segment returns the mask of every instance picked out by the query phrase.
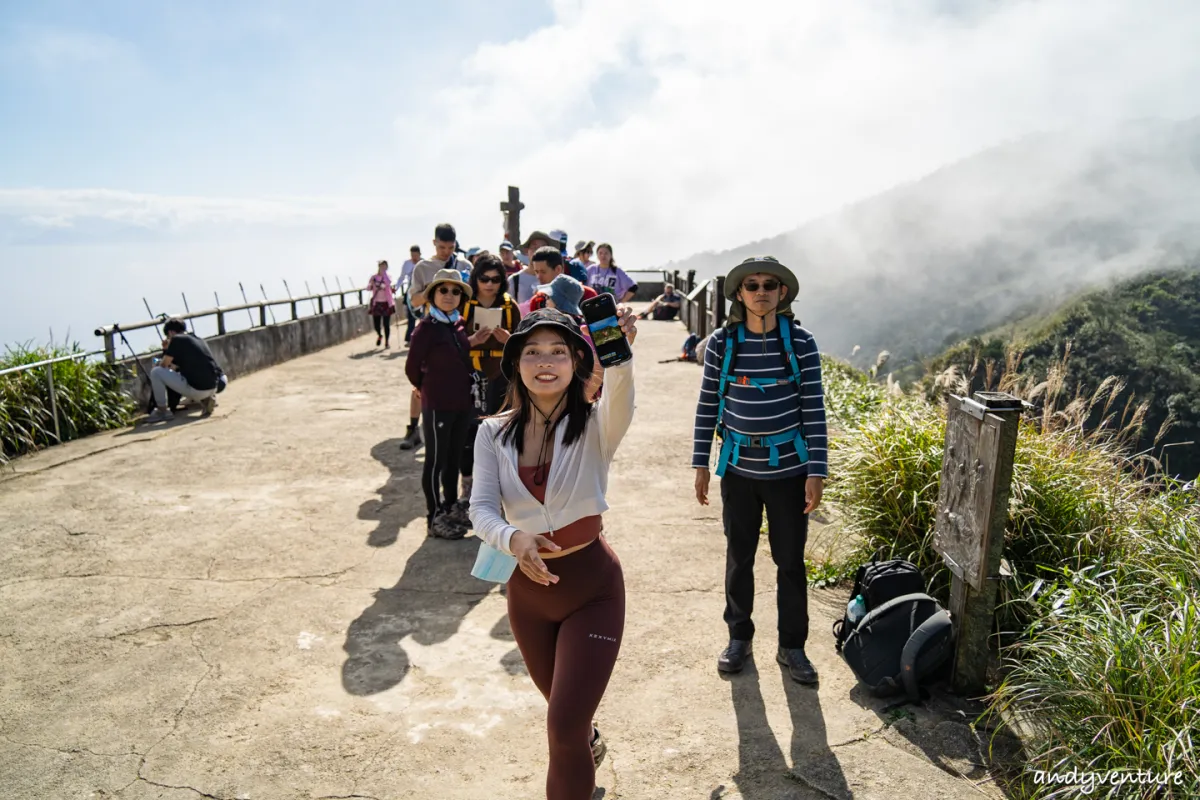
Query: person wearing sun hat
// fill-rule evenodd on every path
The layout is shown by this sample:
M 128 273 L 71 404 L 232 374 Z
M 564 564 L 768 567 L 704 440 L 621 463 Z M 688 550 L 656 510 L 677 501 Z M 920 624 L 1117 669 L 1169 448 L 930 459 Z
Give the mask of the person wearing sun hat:
M 453 268 L 437 270 L 423 289 L 427 300 L 425 312 L 414 333 L 405 364 L 405 374 L 419 396 L 426 454 L 422 475 L 422 484 L 427 506 L 427 531 L 430 536 L 448 539 L 462 539 L 467 529 L 466 511 L 458 505 L 458 486 L 461 458 L 470 426 L 475 417 L 471 392 L 472 382 L 469 341 L 462 321 L 461 310 L 473 292 L 457 270 Z
M 727 324 L 710 337 L 704 352 L 702 384 L 695 417 L 693 461 L 697 502 L 708 505 L 709 468 L 714 432 L 721 441 L 717 465 L 727 546 L 724 619 L 730 632 L 730 643 L 717 659 L 719 672 L 739 673 L 750 656 L 753 635 L 754 565 L 765 506 L 772 557 L 777 566 L 778 646 L 776 657 L 797 683 L 816 684 L 818 676 L 804 650 L 808 633 L 807 585 L 804 556 L 809 514 L 819 506 L 827 473 L 826 459 L 827 437 L 819 352 L 812 334 L 795 321 L 791 306 L 800 292 L 796 276 L 773 256 L 754 256 L 735 266 L 725 278 L 724 292 L 731 305 Z
M 610 462 L 634 417 L 633 360 L 606 370 L 607 391 L 595 405 L 588 402 L 584 391 L 595 360 L 574 319 L 556 309 L 540 309 L 523 318 L 505 344 L 501 370 L 509 380 L 508 411 L 482 421 L 476 440 L 474 485 L 470 513 L 476 534 L 490 546 L 516 557 L 518 568 L 507 581 L 508 620 L 532 681 L 548 702 L 549 766 L 545 787 L 547 798 L 590 798 L 594 790 L 595 772 L 607 749 L 593 719 L 613 670 L 624 630 L 625 594 L 621 563 L 602 534 Z M 636 317 L 625 306 L 617 314 L 630 345 L 636 339 Z

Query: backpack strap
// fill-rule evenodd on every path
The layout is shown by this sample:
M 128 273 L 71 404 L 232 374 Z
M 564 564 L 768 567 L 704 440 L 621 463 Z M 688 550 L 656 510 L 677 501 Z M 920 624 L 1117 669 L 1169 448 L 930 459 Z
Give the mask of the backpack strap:
M 727 391 L 731 376 L 735 353 L 736 344 L 744 343 L 744 323 L 739 323 L 732 329 L 726 329 L 726 339 L 718 391 L 719 397 L 716 424 L 716 433 L 722 440 L 716 471 L 717 477 L 723 477 L 727 465 L 732 457 L 735 463 L 737 459 L 734 451 L 738 449 L 734 442 L 726 433 L 723 422 Z
M 917 663 L 924 650 L 926 642 L 949 631 L 951 636 L 953 630 L 950 615 L 946 610 L 941 609 L 924 621 L 909 637 L 904 646 L 901 657 L 901 676 L 908 701 L 917 705 L 921 702 L 920 681 L 922 676 L 918 674 Z

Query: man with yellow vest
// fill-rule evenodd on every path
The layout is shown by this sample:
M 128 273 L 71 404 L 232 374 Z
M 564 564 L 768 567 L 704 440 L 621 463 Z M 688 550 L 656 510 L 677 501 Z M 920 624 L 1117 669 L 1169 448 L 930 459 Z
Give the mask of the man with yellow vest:
M 478 256 L 469 280 L 473 292 L 463 312 L 464 323 L 470 346 L 469 355 L 475 374 L 473 390 L 476 394 L 476 410 L 480 417 L 492 416 L 499 412 L 508 389 L 508 383 L 501 371 L 501 362 L 505 343 L 521 318 L 517 302 L 504 290 L 507 279 L 506 270 L 500 258 L 485 251 Z M 462 497 L 469 500 L 471 489 L 476 424 L 472 426 L 468 434 L 465 452 L 461 462 L 463 481 Z

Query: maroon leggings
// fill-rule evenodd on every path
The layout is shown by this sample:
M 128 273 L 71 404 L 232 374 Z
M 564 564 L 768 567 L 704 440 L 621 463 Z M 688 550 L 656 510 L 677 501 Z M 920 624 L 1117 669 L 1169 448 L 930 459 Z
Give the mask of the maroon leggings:
M 532 680 L 548 702 L 547 728 L 549 745 L 549 765 L 546 788 L 546 800 L 590 800 L 595 787 L 595 770 L 591 750 L 592 720 L 609 681 L 622 640 L 625 611 L 625 594 L 622 567 L 615 554 L 602 536 L 582 549 L 560 558 L 545 560 L 550 572 L 558 576 L 559 582 L 546 587 L 530 580 L 518 568 L 508 582 L 507 599 L 510 626 Z

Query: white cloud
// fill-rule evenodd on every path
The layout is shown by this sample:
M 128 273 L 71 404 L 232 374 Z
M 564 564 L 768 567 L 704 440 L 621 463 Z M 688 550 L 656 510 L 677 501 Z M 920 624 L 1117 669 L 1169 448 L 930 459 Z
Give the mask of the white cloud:
M 677 2 L 673 0 L 557 0 L 555 23 L 508 44 L 482 46 L 462 68 L 461 80 L 441 93 L 422 124 L 398 128 L 404 151 L 458 185 L 487 187 L 463 193 L 463 208 L 484 202 L 489 216 L 503 184 L 518 183 L 528 198 L 530 224 L 564 226 L 570 233 L 612 239 L 641 264 L 764 237 L 1009 138 L 1040 129 L 1097 125 L 1149 114 L 1183 118 L 1199 112 L 1200 52 L 1191 47 L 1200 28 L 1200 5 L 1158 1 L 1070 0 L 1019 2 L 832 3 L 767 0 Z M 637 75 L 653 88 L 624 102 L 608 100 L 608 118 L 588 118 L 609 78 L 621 73 Z M 492 220 L 478 210 L 463 217 Z
M 440 218 L 456 222 L 467 245 L 487 245 L 500 237 L 499 203 L 507 184 L 520 185 L 526 207 L 524 229 L 562 227 L 572 235 L 613 241 L 625 266 L 643 266 L 769 236 L 986 147 L 1032 131 L 1064 127 L 1085 128 L 1143 116 L 1187 117 L 1200 113 L 1200 51 L 1192 46 L 1200 27 L 1200 4 L 1157 0 L 1013 0 L 829 3 L 822 0 L 551 0 L 554 21 L 514 42 L 482 44 L 460 67 L 457 79 L 430 98 L 412 98 L 396 113 L 394 158 L 367 153 L 353 180 L 358 196 L 233 198 L 154 195 L 104 190 L 0 189 L 0 216 L 29 229 L 80 227 L 85 220 L 168 233 L 220 225 L 320 227 L 385 224 L 405 238 L 418 238 Z M 62 39 L 43 45 L 42 53 L 102 56 L 112 44 Z

